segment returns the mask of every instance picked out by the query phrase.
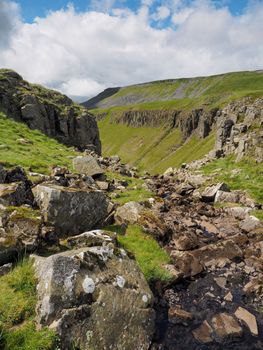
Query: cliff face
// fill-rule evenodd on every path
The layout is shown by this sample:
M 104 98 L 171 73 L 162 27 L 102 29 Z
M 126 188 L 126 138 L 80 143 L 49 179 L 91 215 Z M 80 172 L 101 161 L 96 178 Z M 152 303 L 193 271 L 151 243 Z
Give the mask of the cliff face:
M 99 154 L 101 153 L 101 146 L 96 119 L 82 107 L 76 104 L 66 96 L 52 90 L 36 85 L 30 84 L 24 80 L 19 74 L 9 70 L 0 70 L 0 111 L 3 111 L 7 116 L 24 123 L 31 129 L 37 129 L 49 136 L 54 138 L 63 143 L 70 146 L 74 146 L 80 149 L 91 149 L 95 151 Z
M 127 126 L 140 128 L 141 127 L 158 127 L 164 125 L 168 128 L 179 128 L 183 136 L 183 140 L 191 136 L 194 131 L 200 138 L 204 138 L 208 136 L 214 125 L 217 118 L 218 109 L 214 109 L 207 111 L 203 109 L 194 109 L 189 112 L 178 110 L 131 110 L 125 111 L 117 118 L 112 119 L 112 122 L 115 122 L 127 125 Z M 108 114 L 103 113 L 97 115 L 97 120 L 103 120 Z

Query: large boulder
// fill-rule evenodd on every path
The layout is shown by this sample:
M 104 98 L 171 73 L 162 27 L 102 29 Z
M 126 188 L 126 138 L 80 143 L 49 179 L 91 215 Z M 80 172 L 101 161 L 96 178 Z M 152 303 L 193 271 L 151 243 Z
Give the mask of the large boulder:
M 112 240 L 107 245 L 82 248 L 61 253 L 45 258 L 35 256 L 35 264 L 38 281 L 38 288 L 37 323 L 40 328 L 47 326 L 57 332 L 61 341 L 61 350 L 67 350 L 74 346 L 81 349 L 148 350 L 151 343 L 151 338 L 153 334 L 155 313 L 152 308 L 153 296 L 140 270 L 134 260 L 130 259 L 122 249 L 117 249 Z
M 64 187 L 47 183 L 45 184 L 37 185 L 33 190 L 37 204 L 38 204 L 42 212 L 45 222 L 55 227 L 57 233 L 61 235 L 77 234 L 93 228 L 98 225 L 106 219 L 108 212 L 108 207 L 109 203 L 103 192 L 95 190 L 81 190 L 83 189 Z
M 230 192 L 229 188 L 228 187 L 225 183 L 218 183 L 218 184 L 205 188 L 202 194 L 202 200 L 205 202 L 212 202 L 214 201 L 216 196 L 218 192 L 219 191 Z
M 100 166 L 97 160 L 92 156 L 79 156 L 73 159 L 73 165 L 74 169 L 77 173 L 84 174 L 89 176 L 93 176 L 100 175 L 104 173 L 104 171 Z

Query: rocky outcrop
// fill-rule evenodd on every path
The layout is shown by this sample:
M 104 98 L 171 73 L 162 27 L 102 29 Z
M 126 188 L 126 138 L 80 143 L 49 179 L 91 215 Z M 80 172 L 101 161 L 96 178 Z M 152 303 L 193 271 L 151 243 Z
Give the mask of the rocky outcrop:
M 92 188 L 88 190 L 77 188 L 64 187 L 49 183 L 37 185 L 33 190 L 36 201 L 43 214 L 44 222 L 55 227 L 57 234 L 64 235 L 77 234 L 93 228 L 103 222 L 109 214 L 108 209 L 109 203 L 103 192 L 97 190 Z
M 215 153 L 218 156 L 235 154 L 238 160 L 240 160 L 246 155 L 253 155 L 259 163 L 263 161 L 263 154 L 262 150 L 263 146 L 263 134 L 262 130 L 263 122 L 263 99 L 261 98 L 254 100 L 250 98 L 247 98 L 239 101 L 231 103 L 218 113 L 217 132 L 216 136 Z
M 172 281 L 169 286 L 164 285 L 162 290 L 157 286 L 156 290 L 157 300 L 156 309 L 160 311 L 157 315 L 158 330 L 156 334 L 157 341 L 152 344 L 151 350 L 168 349 L 186 349 L 241 350 L 260 349 L 263 345 L 262 335 L 263 325 L 263 318 L 258 308 L 262 304 L 263 252 L 263 222 L 254 217 L 250 212 L 251 208 L 238 206 L 229 208 L 216 208 L 206 201 L 214 200 L 218 193 L 232 194 L 224 184 L 218 184 L 207 189 L 202 197 L 202 181 L 191 182 L 191 171 L 184 168 L 176 170 L 171 169 L 161 176 L 156 176 L 146 180 L 148 185 L 155 193 L 157 197 L 151 209 L 151 220 L 143 221 L 143 227 L 147 229 L 147 233 L 153 235 L 170 255 L 171 260 L 166 267 L 172 276 Z
M 158 127 L 164 125 L 170 128 L 179 128 L 181 131 L 184 139 L 188 138 L 194 131 L 198 137 L 203 138 L 209 135 L 210 132 L 215 123 L 217 115 L 217 109 L 208 110 L 202 109 L 195 109 L 191 111 L 173 110 L 129 110 L 122 113 L 121 116 L 111 121 L 125 124 L 132 127 L 141 127 L 145 126 L 150 127 Z
M 155 314 L 152 308 L 153 296 L 141 272 L 134 261 L 128 257 L 125 251 L 116 247 L 112 238 L 104 233 L 104 244 L 101 234 L 97 241 L 97 246 L 81 248 L 54 255 L 47 258 L 34 257 L 38 281 L 38 295 L 37 320 L 39 327 L 47 326 L 55 330 L 60 337 L 62 350 L 68 350 L 73 346 L 84 349 L 148 350 L 150 345 L 154 327 L 154 318 Z M 92 232 L 93 240 L 96 232 Z
M 80 149 L 90 149 L 95 151 L 100 154 L 101 150 L 98 127 L 95 118 L 82 107 L 73 103 L 73 101 L 58 92 L 36 85 L 30 84 L 22 79 L 20 75 L 10 70 L 0 70 L 0 111 L 3 111 L 7 116 L 24 123 L 31 129 L 37 129 L 49 136 L 55 138 L 59 141 L 67 145 L 74 146 Z

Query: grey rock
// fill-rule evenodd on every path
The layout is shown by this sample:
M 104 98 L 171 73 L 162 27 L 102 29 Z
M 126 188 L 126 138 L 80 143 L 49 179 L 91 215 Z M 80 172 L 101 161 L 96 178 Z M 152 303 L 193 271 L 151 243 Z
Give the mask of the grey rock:
M 108 246 L 84 248 L 54 255 L 47 258 L 35 257 L 35 264 L 38 280 L 38 288 L 37 323 L 39 327 L 47 326 L 57 332 L 61 340 L 61 350 L 68 350 L 74 345 L 80 348 L 87 349 L 145 350 L 149 349 L 154 329 L 154 320 L 155 314 L 152 308 L 153 296 L 141 272 L 134 261 L 123 252 Z
M 206 188 L 201 195 L 202 195 L 202 200 L 205 202 L 213 202 L 215 199 L 217 192 L 220 191 L 228 192 L 230 191 L 228 187 L 225 183 L 219 183 L 216 185 L 214 185 Z
M 108 201 L 103 193 L 103 192 L 95 190 L 83 190 L 76 188 L 70 188 L 49 184 L 43 184 L 36 186 L 33 190 L 36 201 L 41 209 L 45 222 L 55 227 L 57 233 L 61 235 L 71 235 L 78 234 L 84 231 L 92 229 L 106 218 L 108 214 Z
M 99 175 L 104 173 L 104 171 L 100 166 L 98 162 L 94 157 L 90 156 L 79 156 L 73 159 L 73 166 L 75 171 L 81 174 L 86 174 L 84 175 L 92 176 Z
M 31 204 L 32 202 L 32 198 L 33 198 L 31 190 L 27 188 L 26 184 L 23 182 L 20 183 L 18 182 L 16 183 L 0 184 L 0 204 L 7 206 L 19 206 L 23 204 Z
M 143 206 L 136 202 L 128 202 L 122 206 L 118 207 L 115 214 L 115 220 L 117 224 L 133 224 L 137 223 L 140 217 L 140 213 L 142 212 L 143 208 Z

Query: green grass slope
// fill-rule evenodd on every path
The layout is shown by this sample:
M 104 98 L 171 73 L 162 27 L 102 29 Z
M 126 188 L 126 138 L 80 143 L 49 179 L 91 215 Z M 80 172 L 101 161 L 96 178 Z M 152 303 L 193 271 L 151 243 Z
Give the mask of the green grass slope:
M 105 156 L 116 154 L 120 155 L 123 161 L 132 165 L 138 166 L 140 170 L 147 170 L 153 173 L 161 173 L 171 166 L 178 166 L 184 162 L 189 162 L 202 157 L 214 148 L 215 134 L 211 133 L 206 139 L 201 140 L 193 136 L 184 143 L 180 131 L 164 125 L 160 127 L 146 127 L 137 128 L 117 123 L 123 112 L 131 111 L 156 110 L 180 110 L 186 112 L 195 108 L 203 108 L 207 110 L 217 107 L 221 108 L 231 101 L 240 99 L 246 96 L 258 97 L 263 95 L 263 70 L 253 72 L 240 72 L 206 77 L 160 81 L 124 87 L 119 89 L 115 94 L 96 102 L 98 107 L 91 110 L 95 115 L 105 114 L 103 118 L 98 121 L 102 145 L 102 151 Z
M 0 113 L 0 163 L 5 165 L 6 167 L 10 167 L 19 165 L 28 170 L 48 174 L 52 166 L 57 165 L 71 167 L 71 158 L 77 154 L 74 149 L 61 144 L 54 139 L 47 137 L 39 131 L 30 129 L 24 124 L 16 122 L 8 118 L 2 113 Z
M 252 72 L 238 72 L 206 77 L 188 78 L 173 80 L 166 80 L 124 87 L 111 96 L 103 99 L 96 103 L 93 108 L 107 109 L 111 107 L 118 107 L 122 106 L 139 109 L 154 109 L 163 108 L 167 109 L 180 108 L 195 108 L 203 105 L 220 106 L 227 103 L 232 100 L 239 99 L 246 96 L 261 96 L 263 93 L 263 71 L 256 71 Z

